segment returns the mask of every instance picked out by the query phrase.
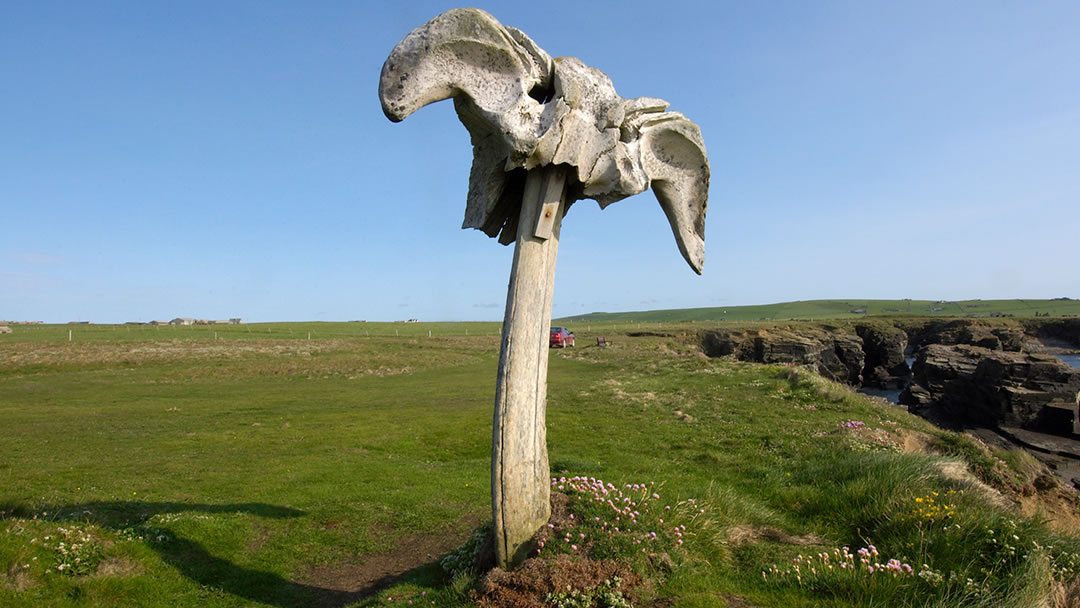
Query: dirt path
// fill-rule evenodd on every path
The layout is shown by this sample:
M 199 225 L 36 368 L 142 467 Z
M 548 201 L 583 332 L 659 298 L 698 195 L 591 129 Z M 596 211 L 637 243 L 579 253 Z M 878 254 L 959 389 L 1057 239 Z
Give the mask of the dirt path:
M 411 536 L 394 542 L 393 548 L 386 552 L 364 556 L 352 562 L 343 562 L 305 569 L 300 573 L 298 583 L 314 590 L 315 599 L 308 605 L 314 608 L 336 608 L 365 599 L 399 582 L 412 573 L 428 567 L 439 568 L 438 560 L 468 540 L 471 530 L 481 522 L 477 520 L 464 520 L 453 528 L 437 534 Z

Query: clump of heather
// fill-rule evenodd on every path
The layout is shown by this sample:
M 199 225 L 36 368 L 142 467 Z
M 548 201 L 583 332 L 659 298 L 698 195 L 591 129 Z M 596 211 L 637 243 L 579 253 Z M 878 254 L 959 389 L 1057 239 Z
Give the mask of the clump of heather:
M 617 559 L 637 565 L 649 564 L 669 568 L 684 552 L 684 544 L 701 529 L 705 522 L 705 509 L 693 499 L 667 500 L 660 495 L 661 487 L 652 482 L 626 484 L 620 487 L 593 477 L 576 476 L 552 478 L 552 491 L 566 495 L 566 514 L 557 514 L 537 535 L 535 553 L 542 556 L 564 553 L 596 559 Z

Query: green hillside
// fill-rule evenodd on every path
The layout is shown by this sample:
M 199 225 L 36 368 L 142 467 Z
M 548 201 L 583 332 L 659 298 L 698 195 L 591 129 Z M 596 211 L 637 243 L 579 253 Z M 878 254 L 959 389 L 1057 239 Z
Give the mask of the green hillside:
M 0 607 L 9 608 L 213 607 L 454 608 L 507 606 L 604 606 L 844 608 L 1063 608 L 1080 604 L 1080 544 L 1075 493 L 1022 451 L 987 446 L 798 368 L 702 357 L 697 335 L 617 334 L 610 346 L 550 349 L 546 418 L 550 463 L 566 508 L 537 539 L 537 560 L 519 570 L 529 583 L 546 584 L 533 603 L 481 602 L 473 592 L 499 580 L 473 571 L 472 529 L 490 518 L 491 424 L 499 346 L 494 324 L 352 324 L 278 323 L 214 327 L 74 326 L 41 326 L 0 336 Z M 588 594 L 606 600 L 571 602 Z
M 555 319 L 564 323 L 716 321 L 739 321 L 852 318 L 871 316 L 982 317 L 1012 316 L 1017 317 L 1034 317 L 1038 314 L 1052 316 L 1080 316 L 1080 299 L 1052 299 L 976 300 L 954 301 L 838 299 L 800 301 L 761 305 L 620 312 L 614 313 L 598 312 Z

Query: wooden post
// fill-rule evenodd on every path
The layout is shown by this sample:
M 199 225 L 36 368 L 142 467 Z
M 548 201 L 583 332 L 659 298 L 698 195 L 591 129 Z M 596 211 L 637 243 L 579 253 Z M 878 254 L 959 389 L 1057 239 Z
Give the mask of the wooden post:
M 68 340 L 69 342 L 72 341 L 72 330 L 69 329 L 69 333 Z
M 530 538 L 550 517 L 550 474 L 546 443 L 546 399 L 549 334 L 555 266 L 561 222 L 564 212 L 565 168 L 554 166 L 530 171 L 527 177 L 520 214 L 503 324 L 494 414 L 491 477 L 492 503 L 497 566 L 510 569 L 528 557 Z
M 500 243 L 513 237 L 516 243 L 503 324 L 493 424 L 491 484 L 497 565 L 510 568 L 527 557 L 529 539 L 550 517 L 550 485 L 546 442 L 546 381 L 552 296 L 560 226 L 567 207 L 565 187 L 569 170 L 577 179 L 572 196 L 611 202 L 639 193 L 652 184 L 684 258 L 698 274 L 704 262 L 704 215 L 707 201 L 709 168 L 699 128 L 680 114 L 666 111 L 668 103 L 653 98 L 627 100 L 618 96 L 600 71 L 554 60 L 521 31 L 503 26 L 487 13 L 477 9 L 451 9 L 411 32 L 395 46 L 383 66 L 378 93 L 384 114 L 396 123 L 427 104 L 451 98 L 466 105 L 460 117 L 476 143 L 483 139 L 491 144 L 476 144 L 464 226 L 500 233 Z M 498 172 L 529 167 L 515 226 L 514 209 L 502 204 L 506 181 Z M 551 80 L 556 98 L 538 113 L 535 95 Z

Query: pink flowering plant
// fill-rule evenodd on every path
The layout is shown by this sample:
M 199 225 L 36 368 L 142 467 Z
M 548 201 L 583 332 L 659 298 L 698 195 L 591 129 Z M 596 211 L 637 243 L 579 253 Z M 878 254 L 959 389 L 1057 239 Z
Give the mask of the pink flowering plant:
M 705 508 L 694 499 L 668 500 L 661 496 L 661 487 L 653 482 L 615 485 L 593 477 L 576 476 L 552 478 L 552 491 L 565 494 L 568 498 L 566 518 L 555 518 L 537 534 L 535 554 L 541 557 L 563 553 L 596 559 L 618 559 L 629 562 L 636 568 L 646 564 L 669 566 L 685 554 L 685 544 L 706 525 Z
M 1018 591 L 1014 583 L 1018 572 L 1034 563 L 1045 564 L 1051 581 L 1064 584 L 1080 576 L 1080 554 L 1075 543 L 1055 541 L 1031 521 L 991 516 L 974 500 L 958 490 L 931 490 L 900 498 L 885 516 L 873 526 L 875 536 L 892 549 L 888 557 L 871 542 L 852 553 L 848 546 L 806 555 L 800 553 L 786 562 L 773 563 L 761 572 L 762 582 L 771 587 L 797 587 L 812 593 L 847 598 L 853 601 L 867 601 L 871 598 L 889 598 L 898 605 L 911 605 L 901 598 L 925 597 L 929 594 L 950 598 L 962 606 L 970 602 L 1005 602 L 996 605 L 1014 605 L 1005 600 Z
M 846 585 L 872 586 L 893 585 L 908 579 L 932 580 L 941 576 L 924 564 L 919 570 L 899 558 L 883 558 L 874 544 L 869 544 L 853 553 L 847 546 L 840 548 L 808 555 L 799 554 L 783 567 L 774 564 L 762 573 L 763 580 L 781 585 L 793 582 L 810 590 L 829 590 Z

